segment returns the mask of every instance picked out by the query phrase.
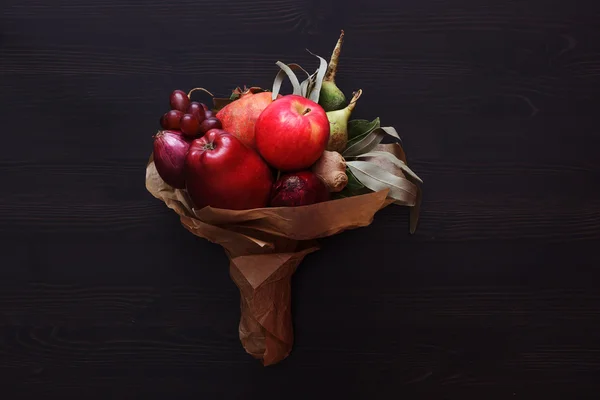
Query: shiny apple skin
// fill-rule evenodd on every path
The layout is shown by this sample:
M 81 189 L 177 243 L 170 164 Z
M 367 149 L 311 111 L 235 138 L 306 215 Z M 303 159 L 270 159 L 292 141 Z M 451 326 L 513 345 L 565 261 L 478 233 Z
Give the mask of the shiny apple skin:
M 330 132 L 330 126 L 326 113 L 322 107 L 309 99 L 296 95 L 287 95 L 273 102 L 262 111 L 255 125 L 255 139 L 257 149 L 261 155 L 271 166 L 283 171 L 296 171 L 306 169 L 316 162 L 323 153 L 329 140 Z
M 239 210 L 267 207 L 273 180 L 272 172 L 266 163 L 257 153 L 231 134 L 221 129 L 211 129 L 202 137 L 192 141 L 185 162 L 185 173 L 186 189 L 195 207 L 199 209 L 209 206 L 222 209 Z

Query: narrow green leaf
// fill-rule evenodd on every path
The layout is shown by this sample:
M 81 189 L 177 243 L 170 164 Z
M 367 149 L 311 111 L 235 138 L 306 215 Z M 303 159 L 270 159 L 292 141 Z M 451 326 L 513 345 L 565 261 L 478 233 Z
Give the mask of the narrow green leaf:
M 314 88 L 319 70 L 318 68 L 312 75 L 311 74 L 308 80 L 307 95 L 308 96 L 314 89 Z
M 289 66 L 279 61 L 275 63 L 281 68 L 281 69 L 276 76 L 273 86 L 272 101 L 276 99 L 279 92 L 284 79 L 285 75 L 289 78 L 292 84 L 293 88 L 293 94 L 297 95 L 301 95 L 301 87 L 297 77 Z
M 277 97 L 281 88 L 281 86 L 286 75 L 284 70 L 280 69 L 275 78 L 274 81 L 272 89 L 272 100 L 274 101 Z
M 397 158 L 406 163 L 407 163 L 406 155 L 403 148 L 401 144 L 397 142 L 393 143 L 379 144 L 374 150 L 388 152 L 392 154 Z
M 374 191 L 389 189 L 388 196 L 396 201 L 396 203 L 408 206 L 415 206 L 418 190 L 417 186 L 407 179 L 394 175 L 372 163 L 363 161 L 348 161 L 347 165 L 359 181 L 366 187 Z
M 346 168 L 346 172 L 348 177 L 348 182 L 346 187 L 348 188 L 353 192 L 364 191 L 365 187 L 356 177 L 349 168 Z
M 371 190 L 365 187 L 354 175 L 348 167 L 346 169 L 346 174 L 348 177 L 348 182 L 345 188 L 341 192 L 334 193 L 333 198 L 342 198 L 355 196 L 371 192 Z
M 343 153 L 344 157 L 349 156 L 347 157 L 357 156 L 372 150 L 381 143 L 385 135 L 389 135 L 398 140 L 399 136 L 393 127 L 377 127 L 369 133 L 365 135 L 360 135 L 349 141 L 346 148 Z
M 300 95 L 304 97 L 307 97 L 309 92 L 308 93 L 309 82 L 310 84 L 311 75 L 303 68 L 298 64 L 294 63 L 291 63 L 287 66 L 291 69 L 295 71 L 301 71 L 305 73 L 307 77 L 305 80 L 300 83 L 301 92 Z
M 342 155 L 346 158 L 346 157 L 350 157 L 357 156 L 365 152 L 368 152 L 374 148 L 382 141 L 384 137 L 384 133 L 378 127 L 369 134 L 364 137 L 358 137 L 360 139 L 348 144 Z
M 356 139 L 361 136 L 365 136 L 380 126 L 380 122 L 379 118 L 376 118 L 372 121 L 361 119 L 350 120 L 348 123 L 348 138 L 350 142 Z
M 307 76 L 307 78 L 310 78 L 310 74 L 303 68 L 298 64 L 296 63 L 291 63 L 286 65 L 291 69 L 295 71 L 303 71 Z
M 371 151 L 366 153 L 362 153 L 354 157 L 358 159 L 362 158 L 375 157 L 384 157 L 393 163 L 398 167 L 402 169 L 403 172 L 405 172 L 413 178 L 420 183 L 424 182 L 419 178 L 417 174 L 412 171 L 403 161 L 399 159 L 391 153 L 384 151 Z
M 320 65 L 317 71 L 317 75 L 315 81 L 313 89 L 309 92 L 309 99 L 317 103 L 318 103 L 323 80 L 327 69 L 328 65 L 327 61 L 323 58 L 307 50 L 310 54 L 320 59 Z
M 308 95 L 309 79 L 305 79 L 307 80 L 302 81 L 300 85 L 301 89 L 301 96 L 303 97 L 307 97 Z

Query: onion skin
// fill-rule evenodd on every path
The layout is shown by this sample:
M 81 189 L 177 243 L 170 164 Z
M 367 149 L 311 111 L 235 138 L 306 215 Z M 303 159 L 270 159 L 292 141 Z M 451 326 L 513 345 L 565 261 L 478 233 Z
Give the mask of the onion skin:
M 273 186 L 271 194 L 270 207 L 292 207 L 308 205 L 326 201 L 330 199 L 330 193 L 328 188 L 322 180 L 317 175 L 310 171 L 302 171 L 291 173 L 284 175 L 277 180 Z
M 192 140 L 186 138 L 180 131 L 170 130 L 162 130 L 155 135 L 154 144 L 154 163 L 158 173 L 165 183 L 177 189 L 185 189 L 184 167 L 185 160 Z

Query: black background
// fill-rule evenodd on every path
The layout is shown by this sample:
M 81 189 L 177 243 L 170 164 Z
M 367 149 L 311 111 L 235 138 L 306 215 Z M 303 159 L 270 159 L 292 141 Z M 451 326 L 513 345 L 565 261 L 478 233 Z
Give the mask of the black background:
M 600 6 L 596 1 L 412 0 L 331 1 L 277 0 L 240 1 L 2 0 L 0 18 L 0 89 L 2 130 L 0 150 L 0 373 L 3 397 L 125 398 L 136 394 L 148 398 L 361 398 L 578 398 L 597 392 L 600 369 L 600 295 L 598 291 L 600 220 L 598 97 L 600 86 Z M 174 213 L 144 190 L 144 171 L 160 115 L 167 110 L 170 91 L 204 86 L 223 96 L 238 85 L 270 87 L 277 70 L 275 61 L 297 62 L 313 70 L 318 64 L 305 48 L 328 58 L 341 28 L 347 32 L 337 83 L 346 91 L 365 90 L 354 117 L 376 118 L 400 131 L 412 167 L 425 181 L 422 221 L 416 236 L 408 235 L 408 209 L 393 206 L 379 213 L 371 226 L 322 240 L 323 249 L 307 257 L 293 279 L 296 345 L 289 359 L 266 369 L 244 352 L 237 336 L 239 294 L 229 277 L 223 249 L 185 231 Z

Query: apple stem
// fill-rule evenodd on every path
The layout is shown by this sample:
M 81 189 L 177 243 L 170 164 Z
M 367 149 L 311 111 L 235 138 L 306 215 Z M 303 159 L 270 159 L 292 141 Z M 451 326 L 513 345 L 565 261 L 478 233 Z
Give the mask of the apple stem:
M 309 108 L 307 108 L 307 109 L 303 111 L 302 115 L 305 115 L 309 113 L 310 111 L 311 113 L 311 109 Z
M 277 172 L 276 181 L 278 181 L 280 177 L 281 173 L 281 170 L 278 170 Z
M 215 148 L 214 144 L 213 142 L 210 142 L 206 143 L 203 147 L 204 150 L 214 150 Z

